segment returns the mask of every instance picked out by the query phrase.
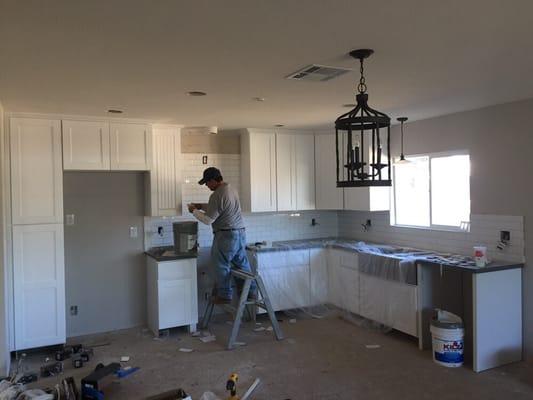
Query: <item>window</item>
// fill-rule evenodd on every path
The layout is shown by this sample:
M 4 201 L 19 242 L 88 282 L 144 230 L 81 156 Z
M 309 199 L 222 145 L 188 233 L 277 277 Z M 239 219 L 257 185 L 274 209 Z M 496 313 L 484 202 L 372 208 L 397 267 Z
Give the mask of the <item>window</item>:
M 470 216 L 470 162 L 469 155 L 464 152 L 457 152 L 444 154 L 434 154 L 406 157 L 409 163 L 394 165 L 393 189 L 393 206 L 391 214 L 391 224 L 405 226 L 450 229 L 460 229 L 465 222 L 469 222 Z

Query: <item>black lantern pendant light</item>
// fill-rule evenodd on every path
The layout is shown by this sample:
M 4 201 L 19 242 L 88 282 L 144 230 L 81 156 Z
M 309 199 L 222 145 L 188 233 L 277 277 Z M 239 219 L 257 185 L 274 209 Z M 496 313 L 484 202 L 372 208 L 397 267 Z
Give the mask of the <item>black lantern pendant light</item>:
M 405 159 L 404 150 L 404 123 L 409 119 L 406 117 L 398 117 L 397 119 L 401 124 L 401 150 L 400 159 L 394 164 L 408 164 L 411 162 Z
M 342 115 L 335 120 L 336 139 L 337 187 L 391 186 L 390 129 L 390 118 L 385 114 L 371 108 L 368 104 L 368 97 L 364 74 L 364 60 L 375 52 L 370 49 L 353 50 L 350 55 L 360 61 L 360 77 L 356 99 L 356 107 L 348 113 Z M 381 140 L 384 133 L 385 143 Z M 382 153 L 385 145 L 386 153 Z

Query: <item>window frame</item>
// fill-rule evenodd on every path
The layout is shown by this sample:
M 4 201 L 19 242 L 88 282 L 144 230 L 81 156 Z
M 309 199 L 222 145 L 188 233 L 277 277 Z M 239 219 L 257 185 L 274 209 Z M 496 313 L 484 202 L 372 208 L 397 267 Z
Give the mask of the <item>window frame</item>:
M 433 224 L 433 218 L 432 213 L 433 209 L 432 198 L 432 159 L 437 158 L 455 156 L 468 156 L 470 161 L 470 154 L 468 150 L 464 149 L 460 150 L 456 150 L 439 152 L 427 153 L 412 154 L 404 156 L 407 159 L 417 157 L 428 157 L 428 168 L 429 190 L 428 194 L 429 206 L 429 218 L 430 226 L 400 224 L 396 223 L 396 189 L 395 185 L 396 179 L 396 171 L 397 165 L 393 165 L 392 171 L 393 179 L 390 202 L 391 206 L 390 217 L 390 225 L 393 227 L 418 229 L 423 230 L 448 231 L 453 232 L 463 232 L 466 230 L 460 226 L 444 225 Z M 471 204 L 471 169 L 470 167 L 469 182 L 470 189 L 469 192 L 470 197 L 469 200 Z M 469 220 L 468 223 L 470 222 L 471 210 L 470 206 Z

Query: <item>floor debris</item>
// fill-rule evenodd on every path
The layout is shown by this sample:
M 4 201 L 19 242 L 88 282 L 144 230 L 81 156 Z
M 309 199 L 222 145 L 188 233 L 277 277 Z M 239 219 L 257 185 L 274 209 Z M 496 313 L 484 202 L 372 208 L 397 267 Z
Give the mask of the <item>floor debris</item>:
M 245 393 L 241 399 L 239 400 L 247 400 L 260 383 L 260 379 L 258 377 Z
M 204 342 L 202 343 L 207 343 L 211 342 L 216 341 L 216 336 L 212 335 L 210 336 L 205 336 L 200 338 L 200 341 Z
M 296 319 L 291 319 L 290 318 L 289 323 L 294 324 L 296 323 Z
M 128 356 L 122 356 L 120 360 L 120 362 L 128 362 L 130 359 L 130 357 Z
M 368 349 L 377 349 L 381 347 L 381 345 L 377 344 L 369 344 L 364 346 Z
M 264 327 L 256 327 L 258 328 L 254 328 L 253 331 L 255 332 L 259 332 L 266 331 L 266 328 Z
M 194 349 L 190 348 L 180 348 L 179 350 L 180 352 L 189 353 L 194 351 Z
M 202 333 L 201 331 L 198 331 L 194 332 L 190 335 L 193 337 L 199 337 L 203 334 Z
M 271 326 L 270 326 L 266 328 L 266 331 L 270 331 L 268 332 L 273 331 L 273 327 Z

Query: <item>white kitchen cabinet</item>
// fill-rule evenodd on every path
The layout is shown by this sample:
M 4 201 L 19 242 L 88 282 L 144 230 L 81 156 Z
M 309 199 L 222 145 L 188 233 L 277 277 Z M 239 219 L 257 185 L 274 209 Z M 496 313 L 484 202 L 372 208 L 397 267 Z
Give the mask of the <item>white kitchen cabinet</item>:
M 316 209 L 321 210 L 343 210 L 344 193 L 343 188 L 337 188 L 336 183 L 336 163 L 335 140 L 335 134 L 327 133 L 315 134 L 315 159 L 316 187 Z
M 387 326 L 398 330 L 413 336 L 418 336 L 417 327 L 417 286 L 395 281 L 386 280 L 381 278 L 361 273 L 360 276 L 360 285 L 361 299 L 360 314 L 364 317 L 381 323 Z
M 61 148 L 61 128 L 59 120 L 24 118 L 10 118 L 10 136 L 12 220 L 12 224 L 33 224 L 62 223 L 63 219 L 62 161 Z
M 344 209 L 347 210 L 372 211 L 388 211 L 390 208 L 390 187 L 351 187 L 347 188 L 344 188 Z M 365 160 L 368 164 L 370 148 L 365 149 Z M 341 165 L 345 165 L 345 154 L 344 151 L 341 155 Z M 384 174 L 386 174 L 386 169 L 384 169 Z
M 155 334 L 159 335 L 159 330 L 188 325 L 191 332 L 195 332 L 198 319 L 198 306 L 196 258 L 167 261 L 158 261 L 147 255 L 147 304 L 148 326 Z
M 359 314 L 360 309 L 359 304 L 360 301 L 358 261 L 358 257 L 356 253 L 349 252 L 335 249 L 329 249 L 330 253 L 328 259 L 329 285 L 329 301 L 336 306 L 353 313 Z
M 329 283 L 328 274 L 327 258 L 328 250 L 324 248 L 310 249 L 310 306 L 325 304 L 328 302 L 328 287 Z
M 155 125 L 152 130 L 152 135 L 153 145 L 152 152 L 153 163 L 150 173 L 147 190 L 147 215 L 154 216 L 173 216 L 181 214 L 182 190 L 182 181 L 180 157 L 181 153 L 180 128 L 175 126 L 159 126 Z
M 151 166 L 152 142 L 151 128 L 148 124 L 132 123 L 124 123 L 112 122 L 110 125 L 110 165 L 112 170 L 126 170 L 141 171 L 150 170 Z
M 62 224 L 42 224 L 40 225 L 21 225 L 13 227 L 13 274 L 14 296 L 14 328 L 15 333 L 14 350 L 20 350 L 37 347 L 61 344 L 65 343 L 66 337 L 64 246 Z
M 268 212 L 277 210 L 276 187 L 276 140 L 274 132 L 266 130 L 246 129 L 241 133 L 241 203 L 243 211 L 250 212 Z
M 110 146 L 109 123 L 105 121 L 90 121 L 62 120 L 63 166 L 64 170 L 110 170 Z
M 278 211 L 301 210 L 306 210 L 315 209 L 315 177 L 314 154 L 314 136 L 301 133 L 276 133 L 276 158 L 277 180 L 277 195 Z

